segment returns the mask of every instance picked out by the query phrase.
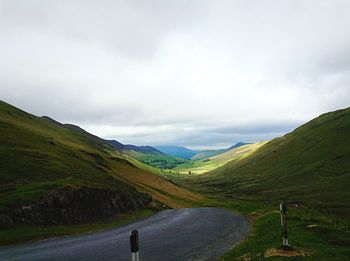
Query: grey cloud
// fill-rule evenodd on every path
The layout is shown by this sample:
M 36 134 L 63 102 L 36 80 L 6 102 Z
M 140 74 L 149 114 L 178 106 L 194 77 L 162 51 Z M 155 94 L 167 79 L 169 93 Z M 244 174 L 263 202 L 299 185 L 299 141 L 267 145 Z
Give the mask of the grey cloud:
M 146 57 L 155 52 L 164 35 L 175 30 L 181 30 L 196 20 L 196 15 L 201 6 L 197 1 L 161 1 L 157 0 L 145 1 L 110 0 L 94 1 L 45 1 L 35 0 L 29 1 L 23 0 L 21 1 L 2 1 L 1 7 L 4 24 L 11 28 L 26 27 L 44 34 L 55 34 L 72 41 L 76 41 L 86 43 L 94 43 L 111 50 L 115 50 L 118 55 L 126 55 L 137 59 Z
M 0 0 L 0 98 L 35 114 L 47 115 L 60 121 L 81 125 L 101 136 L 118 139 L 126 143 L 149 144 L 175 144 L 197 146 L 219 146 L 241 140 L 252 141 L 271 138 L 282 134 L 324 112 L 349 106 L 350 94 L 350 30 L 349 1 L 341 0 L 329 1 L 307 0 L 293 1 L 229 1 L 189 0 L 171 1 L 153 0 L 149 1 L 133 0 L 76 1 Z
M 284 123 L 264 125 L 254 125 L 231 127 L 215 128 L 207 130 L 207 132 L 210 132 L 222 134 L 233 134 L 231 133 L 242 135 L 260 134 L 271 133 L 286 133 L 291 131 L 297 126 L 301 124 L 301 122 L 296 122 L 292 123 Z
M 117 137 L 113 136 L 106 136 L 110 139 L 118 139 L 119 141 L 126 142 L 132 140 L 134 144 L 143 145 L 151 144 L 156 145 L 180 145 L 195 148 L 215 148 L 228 147 L 240 141 L 249 142 L 254 142 L 266 140 L 269 140 L 275 137 L 280 136 L 295 129 L 300 123 L 289 123 L 278 125 L 274 124 L 270 125 L 254 125 L 238 127 L 232 127 L 214 128 L 210 127 L 194 128 L 190 130 L 187 130 L 180 127 L 170 131 L 165 130 L 158 133 L 152 132 L 152 127 L 148 126 L 150 131 L 141 135 L 136 133 L 127 135 L 126 137 L 121 136 Z

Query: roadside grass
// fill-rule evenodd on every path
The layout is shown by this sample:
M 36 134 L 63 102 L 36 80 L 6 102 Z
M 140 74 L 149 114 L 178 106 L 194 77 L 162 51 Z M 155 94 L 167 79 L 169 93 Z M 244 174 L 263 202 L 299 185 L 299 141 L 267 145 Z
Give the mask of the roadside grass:
M 349 257 L 350 251 L 349 247 L 350 243 L 350 236 L 349 231 L 345 231 L 333 228 L 324 223 L 318 217 L 310 218 L 306 216 L 300 210 L 288 210 L 288 218 L 289 240 L 293 248 L 301 250 L 304 255 L 293 257 L 293 260 L 345 260 Z M 261 260 L 265 259 L 282 260 L 290 259 L 290 257 L 277 256 L 267 257 L 265 256 L 268 251 L 272 249 L 278 249 L 281 245 L 282 237 L 280 221 L 280 214 L 276 211 L 272 211 L 261 216 L 252 221 L 252 230 L 249 238 L 224 256 L 221 260 L 235 260 L 240 259 L 244 260 L 244 257 L 249 260 Z
M 115 228 L 140 219 L 150 216 L 155 213 L 155 210 L 146 209 L 142 210 L 117 214 L 115 218 L 104 222 L 100 222 L 85 224 L 74 225 L 56 226 L 28 226 L 30 225 L 20 226 L 4 230 L 0 230 L 0 246 L 8 245 L 18 243 L 38 240 L 61 236 L 74 235 L 78 234 L 94 232 L 100 230 Z
M 206 201 L 202 206 L 210 206 L 221 207 L 236 213 L 242 214 L 248 218 L 251 224 L 251 230 L 247 239 L 243 241 L 232 249 L 221 258 L 222 261 L 235 260 L 320 260 L 348 260 L 350 255 L 350 220 L 336 216 L 330 216 L 308 206 L 298 207 L 289 204 L 287 211 L 287 219 L 289 240 L 293 251 L 280 250 L 282 243 L 282 233 L 280 219 L 279 206 L 278 202 L 265 202 L 249 200 L 241 200 L 213 197 Z

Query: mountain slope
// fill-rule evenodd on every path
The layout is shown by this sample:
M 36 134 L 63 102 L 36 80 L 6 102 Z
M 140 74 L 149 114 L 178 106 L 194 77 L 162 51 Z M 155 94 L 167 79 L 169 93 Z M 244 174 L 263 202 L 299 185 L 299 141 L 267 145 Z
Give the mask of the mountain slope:
M 327 206 L 327 211 L 335 213 L 350 213 L 350 108 L 324 114 L 313 120 L 301 126 L 292 132 L 282 137 L 274 139 L 250 156 L 239 161 L 233 161 L 222 167 L 207 173 L 192 182 L 205 189 L 209 189 L 224 196 L 248 199 L 275 200 L 284 200 L 312 204 L 319 207 Z
M 202 150 L 197 152 L 192 158 L 192 160 L 201 160 L 216 156 L 229 151 L 233 149 L 238 148 L 238 147 L 250 144 L 251 143 L 239 142 L 234 145 L 230 147 L 225 149 L 211 150 Z
M 125 145 L 126 149 L 135 151 L 145 153 L 164 154 L 162 152 L 153 147 L 149 146 L 138 146 L 127 144 L 129 145 Z
M 238 143 L 230 148 L 230 150 L 215 156 L 208 158 L 212 161 L 216 161 L 219 162 L 223 165 L 230 161 L 235 160 L 240 160 L 243 158 L 247 157 L 252 154 L 256 151 L 261 147 L 267 143 L 267 141 L 260 141 L 262 142 L 252 143 L 254 144 L 248 143 Z
M 184 174 L 191 172 L 191 174 L 202 174 L 220 167 L 231 161 L 235 160 L 239 160 L 252 154 L 267 142 L 258 142 L 258 143 L 242 145 L 236 147 L 232 145 L 232 149 L 218 155 L 208 158 L 201 160 L 192 161 L 185 164 L 180 165 L 174 169 L 175 173 Z
M 145 198 L 144 192 L 171 207 L 187 206 L 197 201 L 200 197 L 176 186 L 160 177 L 138 168 L 123 158 L 124 156 L 121 152 L 116 150 L 106 141 L 85 131 L 77 126 L 59 123 L 47 117 L 37 117 L 20 110 L 0 100 L 0 213 L 8 211 L 13 208 L 19 207 L 44 197 L 50 194 L 62 192 L 73 197 L 79 195 L 83 196 L 103 190 L 106 198 L 110 191 L 122 198 L 130 196 L 136 200 Z M 78 194 L 74 194 L 76 190 L 81 190 Z
M 198 151 L 189 149 L 185 147 L 177 146 L 155 146 L 155 148 L 168 155 L 174 156 L 175 157 L 187 159 L 191 159 Z
M 135 159 L 139 162 L 135 164 L 147 170 L 151 169 L 153 173 L 154 172 L 159 173 L 159 169 L 170 169 L 176 166 L 188 162 L 184 159 L 179 158 L 169 155 L 165 154 L 162 152 L 151 146 L 145 146 L 125 145 L 117 141 L 113 140 L 104 140 L 105 144 L 106 142 L 110 145 L 116 150 L 119 151 L 121 156 L 125 158 L 126 155 L 129 156 L 128 160 L 130 159 L 134 162 Z M 138 164 L 142 162 L 144 164 Z
M 245 145 L 252 144 L 250 143 L 242 142 L 238 142 L 229 148 L 227 149 L 231 150 Z

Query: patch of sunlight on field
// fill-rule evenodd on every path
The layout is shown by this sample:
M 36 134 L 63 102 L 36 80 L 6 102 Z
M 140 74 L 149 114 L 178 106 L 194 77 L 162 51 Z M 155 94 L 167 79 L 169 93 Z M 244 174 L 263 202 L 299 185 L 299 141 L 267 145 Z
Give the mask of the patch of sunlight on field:
M 189 174 L 190 171 L 194 175 L 200 175 L 220 167 L 231 161 L 236 160 L 240 160 L 252 154 L 260 148 L 267 143 L 267 141 L 263 141 L 252 144 L 245 145 L 231 150 L 222 154 L 217 155 L 203 160 L 199 160 L 184 164 L 177 167 L 171 170 L 165 170 L 165 172 L 170 172 L 173 174 Z

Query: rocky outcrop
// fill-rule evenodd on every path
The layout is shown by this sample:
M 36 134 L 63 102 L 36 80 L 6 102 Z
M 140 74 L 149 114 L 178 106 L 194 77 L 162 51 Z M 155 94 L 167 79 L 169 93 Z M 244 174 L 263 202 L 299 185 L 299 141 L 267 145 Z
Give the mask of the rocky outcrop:
M 29 204 L 21 206 L 13 211 L 12 219 L 16 223 L 24 223 L 36 225 L 52 225 L 75 224 L 91 222 L 111 217 L 118 213 L 130 210 L 135 210 L 149 207 L 152 199 L 147 195 L 134 191 L 127 193 L 120 193 L 113 191 L 95 188 L 82 187 L 78 189 L 68 188 L 53 192 L 38 200 Z
M 13 220 L 8 216 L 6 215 L 0 215 L 0 229 L 3 229 L 12 227 L 14 224 Z

